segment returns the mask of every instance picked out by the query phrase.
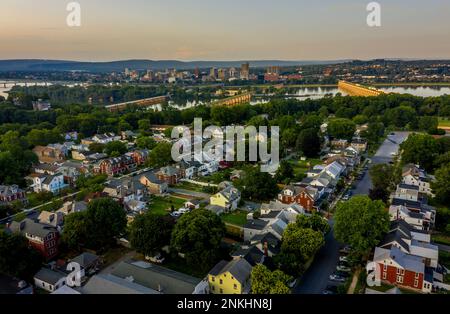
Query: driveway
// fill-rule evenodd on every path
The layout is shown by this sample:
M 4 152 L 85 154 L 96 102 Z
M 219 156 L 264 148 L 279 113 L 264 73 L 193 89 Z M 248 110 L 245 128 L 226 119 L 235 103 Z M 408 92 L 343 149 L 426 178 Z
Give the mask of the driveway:
M 409 132 L 394 132 L 394 135 L 389 135 L 377 152 L 374 157 L 371 158 L 372 162 L 369 167 L 379 164 L 387 164 L 393 160 L 392 153 L 398 154 L 400 148 L 400 144 L 404 142 L 407 138 L 409 136 Z M 353 193 L 355 195 L 368 195 L 372 185 L 370 176 L 369 171 L 366 171 L 363 178 L 357 183 L 356 188 Z

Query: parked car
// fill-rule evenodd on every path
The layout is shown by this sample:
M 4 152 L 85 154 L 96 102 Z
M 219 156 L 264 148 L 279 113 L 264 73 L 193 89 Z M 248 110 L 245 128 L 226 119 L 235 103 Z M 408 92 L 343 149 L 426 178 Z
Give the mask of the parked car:
M 159 253 L 154 256 L 145 256 L 145 259 L 151 262 L 161 264 L 163 263 L 165 259 L 161 254 L 162 253 Z
M 348 265 L 344 264 L 338 264 L 336 268 L 337 271 L 344 272 L 350 272 L 351 270 L 351 269 Z
M 329 278 L 332 281 L 341 282 L 345 282 L 346 280 L 346 278 L 335 273 L 335 274 L 330 275 Z
M 174 212 L 173 211 L 170 215 L 175 218 L 178 218 L 183 214 L 177 211 Z
M 297 283 L 297 279 L 294 279 L 290 281 L 289 280 L 288 285 L 291 289 L 295 287 Z
M 190 208 L 182 208 L 177 211 L 182 214 L 183 214 L 187 213 L 191 211 Z
M 346 256 L 340 256 L 339 259 L 340 262 L 348 262 L 348 257 Z

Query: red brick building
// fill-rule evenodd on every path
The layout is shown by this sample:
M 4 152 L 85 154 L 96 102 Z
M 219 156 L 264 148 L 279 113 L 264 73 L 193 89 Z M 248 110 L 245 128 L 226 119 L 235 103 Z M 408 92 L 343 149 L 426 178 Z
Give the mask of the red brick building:
M 35 222 L 32 220 L 27 218 L 20 222 L 12 222 L 9 228 L 11 232 L 20 233 L 28 239 L 29 245 L 35 249 L 43 256 L 46 261 L 50 260 L 54 258 L 58 255 L 59 233 L 57 228 L 47 225 Z
M 161 181 L 166 183 L 170 185 L 174 185 L 177 184 L 182 177 L 181 171 L 179 169 L 169 166 L 168 167 L 164 167 L 160 169 L 160 171 L 156 173 L 157 178 Z
M 24 202 L 26 201 L 26 194 L 24 190 L 20 189 L 17 185 L 13 185 L 9 186 L 0 185 L 0 204 L 13 202 L 17 200 Z
M 124 173 L 135 170 L 137 166 L 134 156 L 127 155 L 122 156 L 114 158 L 110 158 L 102 161 L 97 165 L 95 166 L 94 171 L 95 173 L 106 174 L 110 176 L 114 176 L 115 175 Z
M 302 206 L 306 210 L 311 212 L 315 210 L 316 201 L 318 197 L 312 193 L 314 191 L 308 191 L 308 187 L 292 186 L 288 186 L 279 194 L 278 199 L 279 201 L 285 204 L 291 204 L 295 203 Z
M 428 270 L 420 257 L 408 254 L 396 247 L 392 247 L 389 249 L 385 249 L 377 247 L 374 254 L 374 261 L 377 265 L 379 270 L 379 279 L 383 282 L 394 285 L 420 291 L 427 293 L 431 292 L 433 281 L 433 274 L 432 270 Z

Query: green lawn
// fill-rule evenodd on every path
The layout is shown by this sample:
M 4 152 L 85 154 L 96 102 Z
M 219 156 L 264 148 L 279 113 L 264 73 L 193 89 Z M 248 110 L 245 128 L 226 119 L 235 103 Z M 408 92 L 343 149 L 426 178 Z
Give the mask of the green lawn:
M 170 213 L 172 205 L 173 205 L 174 209 L 177 210 L 182 207 L 184 207 L 185 200 L 173 197 L 169 197 L 165 198 L 161 197 L 153 197 L 151 203 L 149 207 L 150 212 L 155 214 L 158 215 L 164 216 Z
M 220 216 L 223 222 L 238 226 L 243 226 L 246 224 L 247 220 L 247 215 L 248 213 L 244 211 L 240 211 L 238 210 L 231 213 L 224 214 Z
M 439 118 L 439 126 L 442 127 L 450 127 L 450 119 L 443 118 Z
M 301 174 L 305 174 L 308 170 L 312 169 L 313 167 L 317 165 L 322 164 L 322 161 L 319 159 L 307 159 L 306 161 L 298 160 L 290 160 L 289 162 L 292 166 L 294 170 L 294 174 L 297 176 Z
M 199 185 L 194 184 L 187 182 L 179 182 L 174 188 L 181 189 L 198 192 L 203 192 L 203 187 Z

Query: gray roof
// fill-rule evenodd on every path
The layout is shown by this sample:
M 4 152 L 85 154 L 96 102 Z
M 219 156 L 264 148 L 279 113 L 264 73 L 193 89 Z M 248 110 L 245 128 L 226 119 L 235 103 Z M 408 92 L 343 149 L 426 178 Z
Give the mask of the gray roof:
M 85 268 L 89 267 L 94 263 L 98 261 L 99 261 L 99 257 L 96 255 L 88 252 L 84 252 L 86 253 L 83 253 L 71 260 L 71 262 L 75 262 L 79 264 L 81 267 Z
M 269 221 L 266 221 L 258 219 L 251 219 L 253 220 L 249 220 L 244 226 L 245 229 L 264 230 L 263 229 L 267 226 L 268 222 Z
M 195 288 L 201 281 L 200 279 L 181 273 L 153 264 L 142 262 L 133 262 L 129 261 L 120 263 L 111 274 L 124 279 L 126 278 L 133 279 L 133 282 L 143 286 L 165 294 L 191 294 L 194 292 Z
M 399 188 L 403 189 L 407 189 L 412 190 L 419 191 L 419 187 L 414 185 L 411 185 L 402 183 L 398 185 L 399 187 Z
M 237 250 L 231 254 L 231 256 L 236 257 L 244 258 L 250 265 L 254 266 L 263 262 L 264 258 L 264 253 L 259 250 L 256 246 L 252 246 L 248 247 L 242 247 Z
M 49 284 L 54 285 L 63 278 L 64 278 L 68 275 L 64 273 L 59 271 L 46 268 L 41 268 L 38 273 L 35 274 L 34 278 L 42 281 Z
M 30 219 L 27 218 L 20 222 L 12 222 L 9 228 L 12 232 L 25 233 L 44 238 L 50 233 L 53 232 L 58 232 L 56 228 L 51 226 L 39 223 L 36 222 Z
M 125 294 L 158 294 L 158 292 L 135 283 L 115 276 L 110 274 L 100 274 L 92 277 L 88 282 L 82 289 L 82 294 Z
M 241 283 L 245 283 L 251 274 L 252 266 L 245 259 L 239 258 L 241 259 L 236 259 L 230 262 L 222 261 L 217 264 L 209 273 L 210 275 L 215 276 L 219 275 L 226 272 L 230 272 L 233 276 L 235 278 Z

